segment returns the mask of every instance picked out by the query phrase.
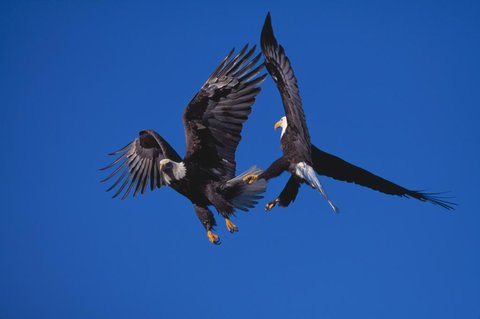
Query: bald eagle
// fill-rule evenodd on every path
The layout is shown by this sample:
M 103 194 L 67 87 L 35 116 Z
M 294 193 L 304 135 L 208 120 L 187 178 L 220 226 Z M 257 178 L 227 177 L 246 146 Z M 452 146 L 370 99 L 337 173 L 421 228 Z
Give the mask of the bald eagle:
M 265 210 L 269 211 L 277 204 L 284 207 L 288 206 L 296 198 L 301 184 L 306 183 L 320 192 L 335 212 L 339 212 L 337 208 L 328 197 L 316 175 L 324 175 L 335 179 L 360 185 L 388 194 L 415 198 L 421 201 L 427 201 L 448 209 L 453 209 L 453 203 L 444 200 L 435 193 L 426 193 L 407 189 L 352 164 L 338 157 L 320 150 L 311 143 L 296 79 L 289 60 L 282 46 L 277 43 L 272 30 L 270 14 L 268 12 L 261 34 L 261 44 L 267 70 L 275 82 L 280 92 L 286 116 L 282 117 L 275 125 L 274 129 L 281 128 L 281 147 L 284 155 L 272 163 L 270 167 L 259 175 L 252 174 L 245 177 L 245 181 L 252 182 L 259 178 L 268 180 L 275 177 L 287 170 L 292 174 L 286 185 L 278 197 L 266 205 Z
M 119 175 L 117 179 L 107 191 L 117 188 L 113 197 L 120 195 L 123 200 L 133 191 L 133 196 L 145 192 L 149 185 L 152 190 L 164 186 L 168 186 L 189 199 L 200 221 L 206 229 L 209 241 L 214 244 L 220 244 L 220 237 L 211 231 L 216 224 L 215 219 L 208 206 L 213 206 L 224 217 L 228 230 L 233 233 L 239 229 L 230 219 L 230 215 L 237 209 L 247 211 L 255 205 L 267 187 L 264 179 L 249 185 L 243 181 L 245 175 L 262 173 L 260 169 L 253 167 L 243 174 L 235 177 L 236 168 L 235 153 L 240 140 L 243 124 L 248 118 L 257 95 L 261 90 L 260 86 L 267 74 L 259 75 L 265 65 L 257 65 L 261 55 L 260 53 L 253 58 L 255 46 L 249 50 L 247 45 L 233 58 L 234 49 L 228 54 L 189 103 L 182 114 L 186 140 L 186 153 L 183 159 L 155 130 L 142 130 L 136 139 L 121 149 L 111 154 L 119 157 L 101 170 L 116 168 L 102 182 Z

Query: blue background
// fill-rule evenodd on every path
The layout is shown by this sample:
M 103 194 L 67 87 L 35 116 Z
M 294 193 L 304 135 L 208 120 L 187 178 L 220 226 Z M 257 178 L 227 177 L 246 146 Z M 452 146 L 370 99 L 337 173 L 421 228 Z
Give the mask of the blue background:
M 1 135 L 0 292 L 0 318 L 388 318 L 478 318 L 480 314 L 480 217 L 478 209 L 479 150 L 480 20 L 479 1 L 324 1 L 314 2 L 220 2 L 34 1 L 0 2 L 0 131 Z M 266 197 L 256 209 L 234 219 L 241 231 L 231 236 L 220 218 L 217 230 L 223 242 L 218 248 L 210 244 L 188 200 L 168 188 L 121 202 L 104 193 L 106 186 L 97 182 L 105 175 L 96 170 L 111 161 L 105 154 L 126 144 L 143 128 L 156 128 L 182 155 L 185 148 L 181 118 L 182 110 L 230 48 L 258 42 L 266 11 L 271 11 L 276 38 L 284 45 L 297 75 L 312 138 L 316 145 L 408 188 L 450 192 L 460 206 L 452 213 L 428 203 L 388 196 L 360 187 L 321 177 L 331 198 L 343 212 L 336 216 L 318 194 L 304 186 L 292 207 L 265 214 L 262 206 L 278 194 L 288 176 L 271 181 Z M 238 172 L 255 163 L 265 168 L 280 155 L 279 134 L 272 127 L 283 114 L 280 98 L 272 79 L 267 79 L 245 129 L 238 153 Z

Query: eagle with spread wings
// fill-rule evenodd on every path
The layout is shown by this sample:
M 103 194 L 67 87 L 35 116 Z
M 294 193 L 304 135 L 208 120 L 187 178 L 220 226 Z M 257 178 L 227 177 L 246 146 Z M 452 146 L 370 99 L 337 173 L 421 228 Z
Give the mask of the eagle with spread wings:
M 234 57 L 234 48 L 219 65 L 184 110 L 183 119 L 186 141 L 186 153 L 183 160 L 171 145 L 154 130 L 143 130 L 135 140 L 119 150 L 110 154 L 118 156 L 113 162 L 101 170 L 113 170 L 102 182 L 109 180 L 115 176 L 116 180 L 106 191 L 116 190 L 113 197 L 121 196 L 123 200 L 130 194 L 143 194 L 148 188 L 154 190 L 163 186 L 168 186 L 189 199 L 200 221 L 206 230 L 209 241 L 214 244 L 220 244 L 220 237 L 212 232 L 217 223 L 208 206 L 214 206 L 225 220 L 226 226 L 231 233 L 239 230 L 230 218 L 236 209 L 246 211 L 253 207 L 266 189 L 266 181 L 262 179 L 250 184 L 244 182 L 243 177 L 252 174 L 261 174 L 261 170 L 254 166 L 239 176 L 235 176 L 236 170 L 235 152 L 240 141 L 242 128 L 250 113 L 256 97 L 262 89 L 258 86 L 265 80 L 266 74 L 259 75 L 265 65 L 258 64 L 261 54 L 254 56 L 255 46 L 249 50 L 247 45 Z
M 408 189 L 383 178 L 350 163 L 336 156 L 321 150 L 311 143 L 297 81 L 289 59 L 286 55 L 284 48 L 278 44 L 272 29 L 270 13 L 268 13 L 261 34 L 261 46 L 265 59 L 265 64 L 268 72 L 276 84 L 282 99 L 284 109 L 286 115 L 277 122 L 273 128 L 282 128 L 280 139 L 283 155 L 275 161 L 261 174 L 252 174 L 244 177 L 245 182 L 253 182 L 259 179 L 269 180 L 278 176 L 285 171 L 290 172 L 291 176 L 279 196 L 265 206 L 265 210 L 269 211 L 278 204 L 285 207 L 295 200 L 301 184 L 305 183 L 315 189 L 323 196 L 334 211 L 338 213 L 338 209 L 329 198 L 317 177 L 316 174 L 327 176 L 342 181 L 353 183 L 379 191 L 386 194 L 413 198 L 423 201 L 427 201 L 447 209 L 453 209 L 454 203 L 448 201 L 434 193 L 427 193 Z

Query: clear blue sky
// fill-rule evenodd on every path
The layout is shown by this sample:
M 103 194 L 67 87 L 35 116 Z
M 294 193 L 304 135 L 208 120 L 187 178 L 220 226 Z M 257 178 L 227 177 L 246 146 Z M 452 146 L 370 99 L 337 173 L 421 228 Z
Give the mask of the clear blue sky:
M 0 318 L 345 318 L 479 318 L 480 312 L 480 216 L 478 203 L 480 86 L 480 6 L 478 1 L 326 1 L 309 2 L 279 1 L 269 5 L 258 1 L 241 2 L 67 1 L 2 1 L 0 7 L 0 131 L 1 163 L 0 262 Z M 218 248 L 210 244 L 188 200 L 168 188 L 124 201 L 112 200 L 98 181 L 105 175 L 97 170 L 111 160 L 105 155 L 135 138 L 140 129 L 157 129 L 182 155 L 185 148 L 181 115 L 184 107 L 229 50 L 247 43 L 258 43 L 266 11 L 271 11 L 276 38 L 285 46 L 297 75 L 312 138 L 316 145 L 409 188 L 452 192 L 460 206 L 452 213 L 427 203 L 388 196 L 357 186 L 322 178 L 322 182 L 342 213 L 336 216 L 318 194 L 305 186 L 293 206 L 264 214 L 263 205 L 280 191 L 288 176 L 273 180 L 261 205 L 247 214 L 239 213 L 235 219 L 240 231 L 232 236 L 221 223 L 217 230 L 223 242 Z M 284 113 L 273 80 L 267 79 L 244 131 L 237 158 L 239 172 L 255 163 L 264 168 L 280 155 L 279 134 L 272 127 Z

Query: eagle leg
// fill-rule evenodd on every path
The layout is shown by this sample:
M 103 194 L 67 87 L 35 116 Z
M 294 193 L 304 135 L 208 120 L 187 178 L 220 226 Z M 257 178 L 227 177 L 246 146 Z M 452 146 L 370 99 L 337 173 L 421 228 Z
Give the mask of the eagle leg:
M 220 243 L 220 237 L 212 232 L 211 230 L 208 230 L 207 233 L 208 238 L 211 243 L 217 245 L 221 244 Z
M 267 169 L 267 170 L 260 174 L 261 175 L 254 174 L 250 174 L 244 177 L 243 176 L 243 181 L 249 184 L 251 184 L 257 180 L 260 179 L 264 179 L 268 181 L 270 179 L 278 176 L 283 172 L 288 169 L 289 161 L 285 158 L 283 156 L 273 162 Z
M 226 226 L 229 232 L 231 233 L 238 232 L 238 228 L 229 218 L 225 218 Z
M 243 179 L 243 181 L 247 183 L 247 184 L 251 184 L 255 182 L 258 178 L 260 176 L 256 174 L 252 174 L 245 176 Z
M 283 207 L 287 207 L 292 201 L 294 201 L 298 193 L 300 185 L 302 181 L 298 176 L 292 174 L 284 188 L 278 197 L 274 200 L 265 205 L 265 211 L 267 212 L 274 208 L 278 204 Z
M 277 198 L 276 199 L 266 204 L 265 209 L 266 212 L 268 212 L 276 206 L 276 204 L 280 202 L 280 200 L 281 199 Z
M 207 231 L 207 234 L 208 240 L 212 243 L 216 245 L 220 244 L 220 237 L 212 232 L 212 228 L 216 225 L 216 223 L 212 213 L 206 206 L 194 204 L 194 208 L 199 219 Z

